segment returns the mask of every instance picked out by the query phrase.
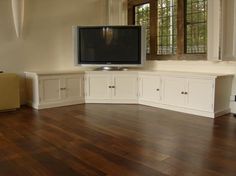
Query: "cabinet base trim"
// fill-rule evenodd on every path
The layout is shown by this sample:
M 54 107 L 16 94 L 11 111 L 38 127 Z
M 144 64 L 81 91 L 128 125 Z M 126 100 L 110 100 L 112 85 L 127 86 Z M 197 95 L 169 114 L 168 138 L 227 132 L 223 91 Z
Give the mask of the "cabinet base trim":
M 52 108 L 56 107 L 67 106 L 79 104 L 84 104 L 85 102 L 84 98 L 83 100 L 70 101 L 66 102 L 54 103 L 48 103 L 42 104 L 38 105 L 40 104 L 35 104 L 31 102 L 28 102 L 27 104 L 35 109 L 40 109 L 38 110 L 43 109 Z
M 57 107 L 73 105 L 80 104 L 88 103 L 107 104 L 105 103 L 112 104 L 138 104 L 143 105 L 150 106 L 163 109 L 175 111 L 200 116 L 208 117 L 213 118 L 217 117 L 230 113 L 230 109 L 226 109 L 219 111 L 215 112 L 209 112 L 197 110 L 193 110 L 191 109 L 178 107 L 167 105 L 149 101 L 143 100 L 104 100 L 93 100 L 95 99 L 86 100 L 82 99 L 84 100 L 69 101 L 69 102 L 54 103 L 40 104 L 42 105 L 35 104 L 29 101 L 27 104 L 35 109 L 44 109 Z
M 115 104 L 138 104 L 138 100 L 116 100 L 112 99 L 114 100 L 101 99 L 97 100 L 99 99 L 87 99 L 86 98 L 85 103 L 96 103 L 100 104 L 104 103 Z
M 139 104 L 144 105 L 160 108 L 168 110 L 171 110 L 180 112 L 190 114 L 201 116 L 213 118 L 217 117 L 215 116 L 217 115 L 213 112 L 209 112 L 197 110 L 190 109 L 186 108 L 178 107 L 162 104 L 157 103 L 148 101 L 141 100 L 140 99 Z M 221 115 L 225 114 L 223 111 Z

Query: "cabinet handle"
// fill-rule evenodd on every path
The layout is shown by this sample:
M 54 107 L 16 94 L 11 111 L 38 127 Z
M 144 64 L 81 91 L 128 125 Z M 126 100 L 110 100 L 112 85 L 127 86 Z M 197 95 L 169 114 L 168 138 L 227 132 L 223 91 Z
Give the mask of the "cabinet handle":
M 66 90 L 66 88 L 60 88 L 60 90 Z

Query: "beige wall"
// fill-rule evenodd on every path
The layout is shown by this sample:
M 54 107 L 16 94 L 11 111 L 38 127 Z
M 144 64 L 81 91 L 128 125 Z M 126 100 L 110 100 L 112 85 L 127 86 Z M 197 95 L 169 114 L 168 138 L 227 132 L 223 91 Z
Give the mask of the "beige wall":
M 0 0 L 0 70 L 3 70 L 7 72 L 14 72 L 22 74 L 24 71 L 35 70 L 61 69 L 73 67 L 72 35 L 72 25 L 89 25 L 106 24 L 107 20 L 107 0 L 25 0 L 25 19 L 23 32 L 23 36 L 21 39 L 17 39 L 14 29 L 11 7 L 11 0 Z M 23 88 L 23 81 L 22 84 L 22 92 Z
M 0 13 L 1 11 L 0 20 L 0 69 L 12 72 L 22 72 L 26 70 L 56 69 L 70 66 L 73 64 L 71 27 L 76 24 L 83 25 L 93 25 L 106 23 L 106 17 L 107 13 L 106 0 L 25 0 L 25 19 L 23 35 L 23 39 L 17 39 L 14 29 L 11 8 L 11 0 L 0 0 Z

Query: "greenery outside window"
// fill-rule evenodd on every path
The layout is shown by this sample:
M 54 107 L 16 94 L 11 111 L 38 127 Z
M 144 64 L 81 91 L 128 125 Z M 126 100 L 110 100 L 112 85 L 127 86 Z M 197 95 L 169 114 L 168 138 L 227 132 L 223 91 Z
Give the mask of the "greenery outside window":
M 157 19 L 158 23 L 157 28 L 157 54 L 160 55 L 175 54 L 176 52 L 176 42 L 177 30 L 176 25 L 177 27 L 177 0 L 158 0 L 157 5 Z
M 146 49 L 147 49 L 147 53 L 150 53 L 150 4 L 148 3 L 144 3 L 146 4 L 143 4 L 135 6 L 135 25 L 142 25 L 146 27 L 146 40 L 147 44 Z
M 207 0 L 187 0 L 186 5 L 185 11 L 186 17 L 185 27 L 186 33 L 185 37 L 186 43 L 185 47 L 186 45 L 185 52 L 188 53 L 206 53 L 207 49 L 206 47 L 207 43 Z

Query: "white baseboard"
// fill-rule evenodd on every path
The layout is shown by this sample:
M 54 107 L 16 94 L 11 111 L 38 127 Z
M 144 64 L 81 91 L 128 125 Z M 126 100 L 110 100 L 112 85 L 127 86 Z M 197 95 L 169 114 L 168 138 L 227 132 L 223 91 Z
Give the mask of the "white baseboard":
M 43 103 L 39 105 L 40 104 L 34 104 L 30 102 L 27 103 L 27 104 L 35 109 L 40 109 L 38 110 L 43 109 L 58 107 L 73 105 L 80 104 L 84 104 L 85 102 L 85 101 L 83 98 L 82 100 L 68 101 L 56 103 L 55 102 L 51 103 Z
M 110 100 L 112 99 L 87 99 L 86 98 L 85 103 L 96 103 L 101 104 L 105 103 L 106 105 L 106 103 L 113 104 L 138 104 L 138 100 L 134 100 L 124 99 L 121 100 L 115 99 Z
M 149 101 L 143 100 L 108 100 L 104 99 L 100 100 L 94 99 L 86 99 L 88 100 L 81 99 L 83 100 L 70 101 L 66 102 L 54 103 L 45 103 L 40 105 L 36 104 L 31 103 L 33 102 L 28 102 L 27 104 L 35 109 L 43 109 L 57 107 L 73 105 L 80 104 L 88 103 L 109 104 L 138 104 L 155 107 L 168 110 L 171 110 L 184 113 L 190 114 L 207 117 L 213 118 L 217 117 L 230 113 L 230 109 L 226 109 L 219 111 L 215 112 L 211 112 L 196 110 L 191 109 L 184 107 L 177 107 Z
M 153 102 L 142 100 L 140 100 L 139 103 L 140 104 L 154 107 L 170 110 L 181 112 L 185 113 L 190 114 L 201 116 L 213 118 L 215 117 L 215 113 L 214 112 L 210 112 L 197 110 L 189 109 L 185 107 L 178 107 L 169 105 L 161 104 Z
M 228 114 L 232 111 L 229 109 L 225 109 L 220 111 L 215 112 L 215 117 L 217 117 L 227 114 Z

